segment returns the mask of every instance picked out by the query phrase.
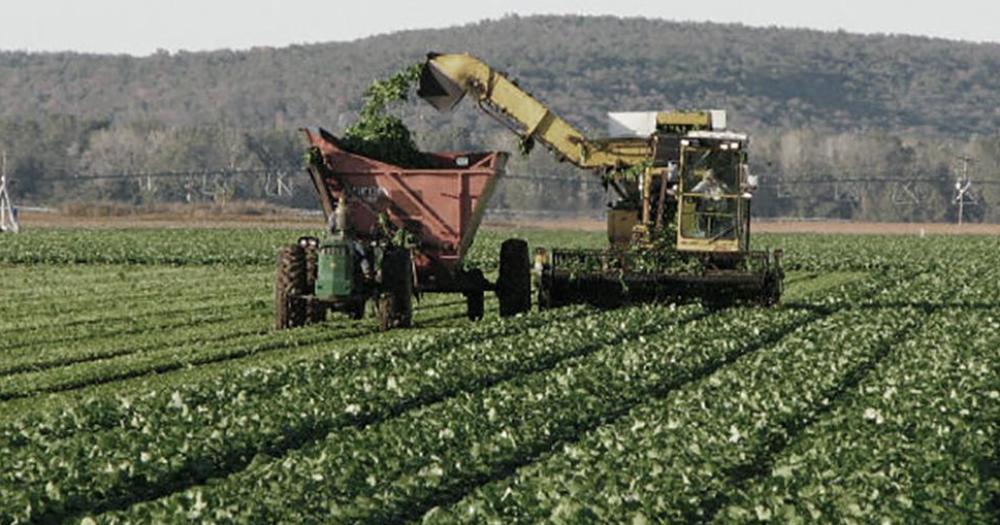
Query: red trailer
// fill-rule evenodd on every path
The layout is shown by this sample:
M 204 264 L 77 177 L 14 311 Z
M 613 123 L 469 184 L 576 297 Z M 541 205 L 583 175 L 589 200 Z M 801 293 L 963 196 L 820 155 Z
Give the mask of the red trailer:
M 344 310 L 359 318 L 368 299 L 374 299 L 382 328 L 408 325 L 412 307 L 410 295 L 431 292 L 463 293 L 467 299 L 469 318 L 477 319 L 483 316 L 483 295 L 485 290 L 497 291 L 503 316 L 530 309 L 530 269 L 526 242 L 518 240 L 508 240 L 501 246 L 500 277 L 497 283 L 488 282 L 479 270 L 466 270 L 461 263 L 468 252 L 508 157 L 502 152 L 425 153 L 419 169 L 406 168 L 346 151 L 335 136 L 322 129 L 304 129 L 311 150 L 309 171 L 328 220 L 329 235 L 326 239 L 302 238 L 296 246 L 286 248 L 279 257 L 279 274 L 276 286 L 277 326 L 295 326 L 324 317 L 326 309 Z M 304 277 L 282 275 L 283 268 L 301 258 Z

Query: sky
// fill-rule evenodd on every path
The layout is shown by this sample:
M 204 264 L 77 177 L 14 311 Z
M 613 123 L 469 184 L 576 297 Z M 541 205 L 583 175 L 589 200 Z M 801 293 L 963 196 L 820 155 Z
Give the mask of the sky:
M 158 51 L 230 49 L 350 40 L 407 29 L 448 27 L 511 14 L 572 14 L 637 16 L 683 21 L 710 21 L 762 26 L 799 27 L 833 31 L 841 29 L 852 32 L 910 34 L 980 42 L 1000 42 L 1000 0 L 903 1 L 899 0 L 840 0 L 836 1 L 796 0 L 716 0 L 708 2 L 656 0 L 446 0 L 417 2 L 402 0 L 181 0 L 163 1 L 127 0 L 0 0 L 0 50 L 61 51 L 147 55 Z

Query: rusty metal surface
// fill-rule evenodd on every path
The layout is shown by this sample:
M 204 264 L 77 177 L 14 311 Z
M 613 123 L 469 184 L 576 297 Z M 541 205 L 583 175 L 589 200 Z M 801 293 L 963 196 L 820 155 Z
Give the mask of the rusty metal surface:
M 349 198 L 349 222 L 360 239 L 373 238 L 378 235 L 378 215 L 384 213 L 396 227 L 405 229 L 420 239 L 420 248 L 415 257 L 418 279 L 428 287 L 440 286 L 438 280 L 453 279 L 457 268 L 470 247 L 498 178 L 503 172 L 508 156 L 502 152 L 426 153 L 424 161 L 425 168 L 417 169 L 405 168 L 348 152 L 340 148 L 336 137 L 323 130 L 305 130 L 309 144 L 320 152 L 323 166 L 311 171 L 327 215 L 341 195 L 346 193 Z

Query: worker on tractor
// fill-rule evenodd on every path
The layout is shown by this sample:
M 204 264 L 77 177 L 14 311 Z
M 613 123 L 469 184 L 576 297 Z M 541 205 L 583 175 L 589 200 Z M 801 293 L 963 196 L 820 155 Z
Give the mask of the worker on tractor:
M 718 219 L 727 212 L 727 204 L 723 197 L 724 191 L 722 186 L 711 169 L 704 169 L 701 175 L 701 181 L 692 188 L 691 193 L 699 194 L 695 210 L 698 218 L 697 223 L 700 237 L 716 235 L 718 231 L 724 230 L 724 222 Z
M 697 193 L 702 194 L 714 200 L 718 200 L 721 198 L 723 191 L 721 185 L 715 177 L 711 169 L 706 169 L 702 171 L 701 181 L 692 188 L 692 193 Z

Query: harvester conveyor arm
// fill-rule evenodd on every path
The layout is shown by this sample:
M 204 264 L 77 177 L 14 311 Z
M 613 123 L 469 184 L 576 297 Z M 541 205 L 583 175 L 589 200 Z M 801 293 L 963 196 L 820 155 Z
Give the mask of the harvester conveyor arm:
M 441 111 L 452 109 L 466 93 L 474 94 L 483 110 L 509 126 L 524 139 L 532 139 L 543 144 L 562 158 L 581 168 L 610 170 L 639 165 L 652 157 L 652 145 L 648 139 L 632 138 L 596 141 L 588 139 L 579 131 L 513 82 L 477 58 L 467 54 L 440 54 L 430 53 L 421 75 L 419 95 Z

